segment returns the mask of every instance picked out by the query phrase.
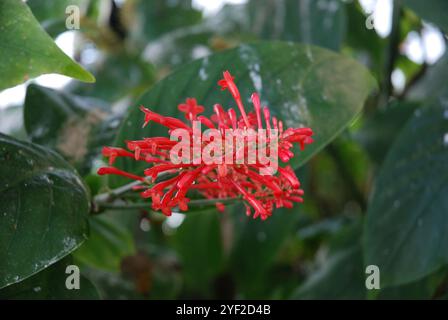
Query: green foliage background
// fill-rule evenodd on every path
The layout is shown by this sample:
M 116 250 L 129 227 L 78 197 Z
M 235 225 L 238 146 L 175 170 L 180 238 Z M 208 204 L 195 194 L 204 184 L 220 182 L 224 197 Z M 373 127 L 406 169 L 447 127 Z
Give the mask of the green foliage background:
M 249 0 L 244 4 L 226 5 L 211 17 L 194 8 L 190 0 L 162 1 L 61 0 L 56 2 L 49 0 L 1 0 L 0 5 L 0 91 L 27 81 L 25 103 L 0 110 L 0 273 L 0 298 L 5 299 L 170 299 L 182 298 L 273 299 L 444 299 L 448 293 L 448 111 L 446 81 L 448 74 L 446 53 L 434 66 L 410 61 L 401 49 L 409 32 L 421 33 L 426 23 L 432 23 L 443 33 L 446 29 L 446 0 L 395 0 L 391 32 L 385 39 L 366 27 L 367 15 L 357 1 Z M 97 177 L 96 169 L 104 164 L 99 151 L 103 145 L 123 145 L 123 140 L 161 134 L 157 127 L 141 128 L 142 119 L 137 107 L 142 104 L 162 114 L 178 116 L 177 105 L 187 97 L 194 97 L 210 111 L 213 103 L 232 104 L 228 95 L 221 93 L 216 83 L 226 69 L 232 72 L 244 98 L 258 90 L 264 103 L 289 126 L 309 125 L 316 133 L 316 141 L 293 163 L 305 191 L 305 203 L 290 209 L 279 209 L 266 221 L 248 219 L 239 204 L 229 205 L 223 215 L 210 206 L 198 207 L 169 220 L 134 195 L 108 204 L 120 204 L 120 209 L 97 203 L 98 196 L 128 182 L 123 179 Z M 66 31 L 66 7 L 73 4 L 81 8 L 80 30 L 76 31 L 74 60 L 63 53 L 53 40 Z M 57 90 L 38 85 L 31 79 L 46 73 L 63 74 L 74 78 L 66 87 Z M 65 267 L 76 263 L 82 272 L 81 290 L 72 291 L 65 289 Z M 381 272 L 381 290 L 366 290 L 366 265 L 377 265 Z M 407 79 L 403 90 L 392 87 L 391 74 L 398 67 Z M 134 163 L 121 161 L 118 165 L 130 171 L 142 170 Z

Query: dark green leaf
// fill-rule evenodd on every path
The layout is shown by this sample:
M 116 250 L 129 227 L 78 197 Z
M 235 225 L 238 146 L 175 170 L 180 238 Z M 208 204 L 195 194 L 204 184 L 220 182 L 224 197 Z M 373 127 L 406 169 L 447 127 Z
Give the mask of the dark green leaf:
M 94 217 L 89 220 L 90 224 L 90 231 L 89 238 L 74 254 L 75 258 L 86 265 L 105 270 L 118 272 L 120 269 L 120 265 L 122 258 L 135 254 L 135 246 L 131 232 L 122 227 L 119 226 L 106 216 L 103 215 Z
M 66 284 L 67 277 L 72 273 L 66 273 L 66 268 L 73 264 L 71 256 L 69 256 L 59 261 L 50 267 L 21 282 L 0 290 L 0 299 L 37 299 L 41 300 L 56 299 L 71 299 L 90 299 L 95 300 L 100 298 L 96 288 L 88 279 L 83 276 L 80 277 L 80 288 L 71 290 L 67 289 Z
M 446 231 L 448 224 L 446 217 L 448 210 L 448 172 L 447 168 L 448 158 L 448 108 L 437 101 L 428 107 L 417 110 L 401 132 L 386 158 L 376 182 L 375 191 L 370 202 L 365 228 L 365 252 L 366 264 L 374 264 L 379 266 L 383 286 L 399 285 L 411 282 L 430 274 L 448 262 L 448 254 L 444 248 L 448 245 L 448 239 Z
M 385 288 L 380 291 L 376 298 L 384 300 L 414 300 L 431 299 L 435 296 L 437 289 L 442 282 L 443 278 L 443 272 L 437 272 L 415 282 L 414 282 L 399 286 Z
M 366 299 L 366 294 L 365 279 L 366 275 L 363 268 L 362 250 L 360 243 L 361 224 L 356 222 L 351 225 L 343 229 L 334 236 L 329 243 L 329 255 L 319 268 L 310 275 L 303 285 L 301 285 L 292 296 L 293 299 Z
M 221 271 L 223 259 L 223 250 L 222 246 L 219 213 L 215 210 L 207 212 L 187 214 L 182 224 L 176 231 L 173 241 L 175 247 L 181 261 L 183 274 L 188 288 L 192 288 L 198 290 L 207 290 L 210 286 L 210 281 Z
M 240 206 L 236 208 L 234 219 L 241 220 L 240 227 L 237 227 L 237 232 L 232 254 L 231 259 L 231 267 L 235 278 L 241 290 L 245 293 L 248 298 L 258 298 L 257 293 L 263 285 L 263 277 L 269 268 L 273 263 L 281 247 L 288 235 L 290 235 L 297 226 L 300 215 L 298 208 L 292 209 L 277 209 L 273 215 L 265 221 L 259 220 L 254 220 L 245 216 L 243 207 Z
M 448 73 L 448 54 L 445 54 L 437 63 L 429 67 L 427 71 L 419 82 L 417 82 L 415 86 L 414 85 L 409 93 L 409 98 L 417 100 L 424 101 L 428 99 L 428 97 L 433 97 L 437 96 L 444 97 L 448 97 L 448 91 L 445 83 Z
M 362 264 L 362 255 L 361 248 L 358 246 L 343 250 L 338 252 L 331 256 L 320 269 L 313 274 L 292 296 L 293 299 L 364 299 L 366 295 L 365 280 Z
M 2 74 L 0 82 L 0 90 L 19 84 L 30 78 L 47 73 L 57 73 L 69 76 L 87 82 L 95 82 L 94 77 L 62 52 L 45 32 L 34 17 L 26 4 L 21 1 L 13 0 L 2 0 L 0 3 L 0 41 L 1 45 L 0 56 L 0 74 Z
M 418 104 L 410 102 L 397 101 L 389 104 L 386 109 L 379 110 L 363 124 L 363 126 L 361 130 L 356 133 L 356 138 L 367 150 L 370 156 L 376 163 L 380 164 L 383 160 L 396 137 L 406 122 L 411 116 L 418 106 Z
M 87 216 L 89 209 L 89 204 L 85 187 L 77 173 L 59 156 L 51 151 L 30 143 L 20 141 L 4 135 L 0 134 L 0 238 L 0 288 L 24 279 L 56 262 L 74 250 L 85 240 L 87 232 Z
M 448 2 L 445 0 L 430 0 L 426 1 L 416 0 L 404 0 L 403 3 L 414 11 L 418 15 L 422 18 L 436 24 L 440 27 L 446 32 L 448 29 L 448 22 L 446 18 L 446 12 L 448 12 Z

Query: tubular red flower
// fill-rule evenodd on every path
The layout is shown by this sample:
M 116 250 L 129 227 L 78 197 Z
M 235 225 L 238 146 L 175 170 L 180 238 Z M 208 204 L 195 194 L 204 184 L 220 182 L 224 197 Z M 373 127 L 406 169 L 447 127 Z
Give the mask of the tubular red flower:
M 189 120 L 191 121 L 196 120 L 197 114 L 204 112 L 204 107 L 200 105 L 198 105 L 196 99 L 194 98 L 187 98 L 185 103 L 183 104 L 179 104 L 178 106 L 178 110 L 185 113 L 185 117 Z
M 140 181 L 144 181 L 146 180 L 142 177 L 128 173 L 113 167 L 103 167 L 99 169 L 98 169 L 97 173 L 100 175 L 110 174 L 119 175 L 132 179 Z
M 259 201 L 251 194 L 239 184 L 233 180 L 227 179 L 228 183 L 232 184 L 243 196 L 244 199 L 248 201 L 249 204 L 253 207 L 255 211 L 254 218 L 258 217 L 260 214 L 262 218 L 268 215 L 268 213 L 260 201 Z
M 253 93 L 251 97 L 254 107 L 256 115 L 257 121 L 257 128 L 262 128 L 261 113 L 261 106 L 259 96 L 257 93 Z
M 258 158 L 253 164 L 247 161 L 248 157 L 262 151 L 272 153 L 268 147 L 258 145 L 262 138 L 257 135 L 255 139 L 251 141 L 253 149 L 249 148 L 250 137 L 243 135 L 244 144 L 230 149 L 226 148 L 226 134 L 221 137 L 222 148 L 213 152 L 222 160 L 229 159 L 233 162 L 209 163 L 201 158 L 191 163 L 172 163 L 170 157 L 171 152 L 178 142 L 166 137 L 150 137 L 139 140 L 126 141 L 127 148 L 103 147 L 103 156 L 109 158 L 109 167 L 99 168 L 98 174 L 115 174 L 146 183 L 136 187 L 143 199 L 151 198 L 153 208 L 168 216 L 174 209 L 184 211 L 188 210 L 190 192 L 199 194 L 208 199 L 243 199 L 247 215 L 256 218 L 266 219 L 272 215 L 274 208 L 286 207 L 291 208 L 294 203 L 303 202 L 303 191 L 298 178 L 290 166 L 278 167 L 277 173 L 270 175 L 261 175 L 261 170 L 270 168 Z M 166 127 L 169 133 L 175 129 L 185 129 L 190 139 L 188 147 L 193 152 L 195 141 L 199 140 L 199 146 L 201 150 L 208 147 L 211 141 L 203 139 L 203 133 L 199 131 L 200 137 L 196 136 L 194 121 L 198 121 L 208 129 L 218 129 L 222 133 L 229 128 L 246 133 L 252 130 L 267 129 L 268 136 L 263 139 L 269 142 L 273 139 L 269 133 L 274 129 L 278 130 L 278 156 L 282 162 L 287 163 L 294 157 L 293 146 L 297 145 L 303 150 L 307 144 L 312 143 L 313 131 L 309 128 L 284 128 L 283 121 L 271 116 L 270 110 L 266 107 L 261 108 L 259 93 L 252 93 L 251 98 L 254 111 L 246 113 L 239 91 L 230 73 L 226 70 L 218 83 L 222 90 L 228 89 L 238 107 L 240 117 L 232 107 L 225 110 L 220 104 L 213 105 L 213 115 L 209 117 L 200 114 L 206 110 L 193 98 L 188 98 L 178 105 L 178 110 L 184 113 L 188 123 L 176 118 L 163 116 L 142 106 L 140 108 L 144 115 L 143 126 L 154 122 Z M 111 167 L 117 157 L 144 161 L 150 165 L 140 176 Z M 220 213 L 225 210 L 225 204 L 217 200 L 215 204 Z M 233 163 L 240 159 L 243 163 Z M 184 156 L 182 149 L 180 157 Z
M 297 189 L 300 187 L 300 183 L 297 177 L 291 167 L 287 166 L 289 167 L 284 168 L 280 167 L 278 169 L 280 174 L 287 179 L 287 181 L 291 184 L 292 188 Z
M 215 127 L 212 121 L 209 119 L 203 116 L 199 116 L 198 119 L 201 123 L 202 124 L 207 126 L 208 128 L 212 129 L 216 128 Z
M 122 157 L 129 157 L 133 158 L 134 156 L 134 154 L 128 151 L 121 148 L 109 147 L 103 147 L 102 152 L 103 156 L 108 157 L 109 157 L 109 165 L 112 165 L 117 157 L 121 156 Z
M 239 91 L 237 87 L 234 82 L 234 77 L 231 76 L 229 71 L 225 71 L 223 74 L 223 79 L 217 83 L 221 86 L 222 90 L 227 89 L 228 89 L 236 102 L 239 109 L 241 113 L 243 119 L 247 127 L 250 127 L 244 107 L 242 103 L 242 102 Z

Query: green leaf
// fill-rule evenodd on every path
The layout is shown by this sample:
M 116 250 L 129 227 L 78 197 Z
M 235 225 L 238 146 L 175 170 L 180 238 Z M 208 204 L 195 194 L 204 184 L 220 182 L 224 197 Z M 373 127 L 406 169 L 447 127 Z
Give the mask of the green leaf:
M 138 101 L 136 105 L 130 108 L 117 136 L 117 144 L 122 145 L 125 140 L 136 140 L 145 137 L 166 135 L 166 131 L 152 124 L 142 129 L 143 115 L 137 106 L 143 105 L 164 115 L 184 118 L 177 109 L 177 105 L 183 102 L 188 97 L 195 97 L 201 105 L 206 106 L 206 114 L 211 115 L 213 104 L 220 103 L 225 107 L 234 106 L 230 93 L 221 91 L 217 84 L 224 70 L 229 70 L 234 76 L 248 110 L 254 109 L 247 101 L 253 91 L 259 91 L 263 103 L 270 107 L 271 112 L 285 123 L 286 127 L 297 127 L 302 125 L 311 127 L 315 133 L 315 142 L 307 147 L 305 151 L 300 153 L 292 165 L 296 167 L 301 165 L 332 140 L 350 123 L 363 107 L 364 102 L 369 94 L 375 87 L 374 80 L 365 68 L 353 60 L 330 51 L 312 46 L 280 42 L 261 42 L 241 46 L 237 48 L 213 55 L 207 58 L 194 61 L 180 68 L 174 73 L 158 83 Z M 139 172 L 145 167 L 135 161 L 117 162 L 117 166 L 130 171 Z
M 259 220 L 254 220 L 245 216 L 243 207 L 238 206 L 235 211 L 235 216 L 233 217 L 236 221 L 243 220 L 237 228 L 237 233 L 231 256 L 231 269 L 239 287 L 245 294 L 247 298 L 262 298 L 256 295 L 263 286 L 263 278 L 269 268 L 273 263 L 282 245 L 286 239 L 298 226 L 298 221 L 300 214 L 297 208 L 293 209 L 277 209 L 274 215 L 265 221 Z
M 131 232 L 113 223 L 113 221 L 107 216 L 102 215 L 94 217 L 89 220 L 90 230 L 89 238 L 74 254 L 75 258 L 86 265 L 105 270 L 118 272 L 120 269 L 120 265 L 122 258 L 135 254 L 136 250 Z
M 210 283 L 217 274 L 221 271 L 223 259 L 223 250 L 222 246 L 219 213 L 215 210 L 207 212 L 186 214 L 184 221 L 173 236 L 173 244 L 180 259 L 183 273 L 187 287 L 201 291 L 206 290 L 210 287 Z
M 2 0 L 0 3 L 0 41 L 1 45 L 0 56 L 0 74 L 2 74 L 0 81 L 0 90 L 19 84 L 31 78 L 47 73 L 57 73 L 72 77 L 85 82 L 94 82 L 95 78 L 78 64 L 72 60 L 59 49 L 48 34 L 47 35 L 24 2 L 15 0 Z
M 448 92 L 447 88 L 444 84 L 448 74 L 448 53 L 445 53 L 443 57 L 435 64 L 429 67 L 420 81 L 415 84 L 409 93 L 409 98 L 414 100 L 425 101 L 429 97 L 433 97 L 438 96 L 446 98 L 448 96 Z
M 365 279 L 366 275 L 363 268 L 362 248 L 360 243 L 361 223 L 357 221 L 352 224 L 344 228 L 335 235 L 334 235 L 329 243 L 329 255 L 319 268 L 313 272 L 291 297 L 293 299 L 366 299 L 366 294 Z
M 356 138 L 366 149 L 373 160 L 379 164 L 383 161 L 390 147 L 406 122 L 408 120 L 419 105 L 418 103 L 400 101 L 396 101 L 389 104 L 386 109 L 379 110 L 363 124 L 362 129 L 356 133 Z
M 288 0 L 279 0 L 275 1 L 265 0 L 251 0 L 247 6 L 247 14 L 250 21 L 250 30 L 264 39 L 269 39 L 293 41 L 317 45 L 331 49 L 338 50 L 345 34 L 346 24 L 345 8 L 343 3 L 339 0 L 321 0 L 317 1 L 301 0 L 294 1 Z
M 447 169 L 448 157 L 448 108 L 436 101 L 428 107 L 417 109 L 396 140 L 385 160 L 378 177 L 368 210 L 365 226 L 365 263 L 378 265 L 381 271 L 382 286 L 400 285 L 414 281 L 428 275 L 448 263 L 448 253 L 444 249 L 448 244 L 448 237 L 446 236 L 448 204 L 448 173 Z
M 444 31 L 448 31 L 448 22 L 446 18 L 446 12 L 448 12 L 448 2 L 444 0 L 431 0 L 427 1 L 415 0 L 404 0 L 403 4 L 407 6 L 413 10 L 417 15 L 424 19 L 434 23 L 441 27 Z
M 109 143 L 113 140 L 113 135 L 120 120 L 113 116 L 107 105 L 102 101 L 91 98 L 77 96 L 33 84 L 30 84 L 27 89 L 24 108 L 24 122 L 27 133 L 32 142 L 47 146 L 56 150 L 83 173 L 89 169 L 94 158 L 100 154 L 102 146 Z
M 96 300 L 100 298 L 96 288 L 89 280 L 83 276 L 80 276 L 80 288 L 71 290 L 67 289 L 66 284 L 67 277 L 71 274 L 66 274 L 66 268 L 71 265 L 73 265 L 72 257 L 68 256 L 46 269 L 19 283 L 12 285 L 0 290 L 0 299 L 30 299 L 47 300 L 51 299 L 66 300 L 81 299 Z
M 376 298 L 380 300 L 414 300 L 433 299 L 437 292 L 438 287 L 442 284 L 444 272 L 437 272 L 417 281 L 399 286 L 389 287 L 382 289 L 378 294 Z
M 47 267 L 65 256 L 74 250 L 85 240 L 87 232 L 87 217 L 89 206 L 87 191 L 75 170 L 59 156 L 53 152 L 37 145 L 20 141 L 4 135 L 0 133 L 0 201 L 1 205 L 0 214 L 0 288 L 22 280 Z
M 292 296 L 293 299 L 364 299 L 366 295 L 365 283 L 365 279 L 362 266 L 362 254 L 360 246 L 356 246 L 338 252 L 332 255 L 319 270 L 312 275 Z

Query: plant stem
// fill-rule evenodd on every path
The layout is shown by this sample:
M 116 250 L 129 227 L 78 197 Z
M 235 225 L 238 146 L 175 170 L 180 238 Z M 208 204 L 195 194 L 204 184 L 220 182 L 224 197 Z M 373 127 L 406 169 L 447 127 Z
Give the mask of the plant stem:
M 93 200 L 94 203 L 97 204 L 108 202 L 113 200 L 119 197 L 119 196 L 132 190 L 133 187 L 138 186 L 142 184 L 143 183 L 139 181 L 135 181 L 133 182 L 125 185 L 118 188 L 112 190 L 108 192 L 96 195 Z
M 425 75 L 428 68 L 428 64 L 426 63 L 424 63 L 419 70 L 408 82 L 406 86 L 402 92 L 398 97 L 398 98 L 403 100 L 418 81 Z
M 138 181 L 134 181 L 130 183 L 104 193 L 96 195 L 93 200 L 94 205 L 95 204 L 101 204 L 112 201 L 113 200 L 128 192 L 133 190 L 134 187 L 146 184 L 150 185 L 152 181 L 146 180 L 144 182 Z M 167 174 L 160 174 L 154 183 L 156 183 L 164 179 L 168 176 L 170 175 Z
M 401 0 L 395 0 L 393 2 L 392 23 L 387 50 L 386 58 L 387 58 L 384 72 L 383 85 L 382 92 L 384 93 L 380 96 L 379 107 L 381 108 L 385 106 L 388 102 L 389 98 L 393 92 L 393 86 L 391 78 L 392 73 L 394 70 L 396 60 L 399 55 L 400 28 L 401 6 Z
M 96 203 L 96 209 L 97 207 L 96 213 L 100 212 L 104 209 L 150 209 L 152 204 L 151 202 L 147 201 L 148 202 L 134 203 L 110 203 L 106 202 L 100 203 Z M 239 198 L 217 198 L 215 199 L 202 199 L 192 200 L 187 204 L 191 207 L 197 207 L 209 205 L 213 205 L 217 202 L 224 203 L 232 203 L 241 199 Z

